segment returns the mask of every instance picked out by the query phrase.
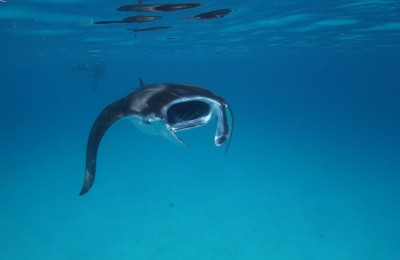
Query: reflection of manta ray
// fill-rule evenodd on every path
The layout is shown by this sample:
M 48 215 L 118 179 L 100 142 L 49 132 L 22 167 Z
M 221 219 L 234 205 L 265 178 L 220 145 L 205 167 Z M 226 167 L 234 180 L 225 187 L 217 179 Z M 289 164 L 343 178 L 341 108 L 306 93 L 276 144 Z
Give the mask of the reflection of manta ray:
M 74 71 L 79 72 L 84 72 L 89 74 L 93 79 L 92 89 L 95 90 L 96 90 L 98 85 L 98 81 L 99 77 L 105 74 L 106 70 L 106 66 L 98 62 L 94 62 L 96 63 L 82 63 L 78 64 L 74 67 Z
M 116 122 L 124 118 L 129 118 L 141 129 L 156 131 L 165 137 L 170 138 L 185 146 L 187 146 L 176 134 L 177 131 L 189 129 L 207 124 L 212 117 L 216 115 L 217 121 L 217 126 L 215 136 L 215 145 L 219 146 L 225 144 L 227 151 L 232 133 L 233 125 L 233 115 L 230 108 L 224 99 L 201 87 L 191 85 L 170 83 L 154 84 L 144 84 L 141 79 L 141 87 L 137 89 L 127 96 L 107 106 L 100 114 L 94 123 L 90 132 L 87 146 L 86 157 L 86 168 L 84 182 L 80 195 L 87 193 L 93 184 L 95 178 L 97 153 L 99 145 L 103 136 L 110 126 Z

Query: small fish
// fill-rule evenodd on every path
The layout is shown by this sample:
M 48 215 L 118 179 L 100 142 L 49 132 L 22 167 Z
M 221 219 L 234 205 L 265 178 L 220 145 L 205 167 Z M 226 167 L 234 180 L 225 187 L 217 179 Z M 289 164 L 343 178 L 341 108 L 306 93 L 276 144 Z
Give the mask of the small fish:
M 218 9 L 220 10 L 216 10 L 199 14 L 190 17 L 186 17 L 186 19 L 206 20 L 215 19 L 219 19 L 224 17 L 234 11 L 234 9 Z
M 131 16 L 118 21 L 99 21 L 94 23 L 97 24 L 107 24 L 124 23 L 141 23 L 153 21 L 158 20 L 162 18 L 161 16 L 144 16 L 139 15 L 135 16 Z
M 128 11 L 149 12 L 167 12 L 183 10 L 198 7 L 202 5 L 199 3 L 181 3 L 179 4 L 156 4 L 152 5 L 148 4 L 126 5 L 121 6 L 116 10 L 121 11 Z
M 168 29 L 172 27 L 170 26 L 154 26 L 156 27 L 141 28 L 143 29 L 138 28 L 132 29 L 126 29 L 134 32 L 150 31 L 157 30 L 159 30 Z

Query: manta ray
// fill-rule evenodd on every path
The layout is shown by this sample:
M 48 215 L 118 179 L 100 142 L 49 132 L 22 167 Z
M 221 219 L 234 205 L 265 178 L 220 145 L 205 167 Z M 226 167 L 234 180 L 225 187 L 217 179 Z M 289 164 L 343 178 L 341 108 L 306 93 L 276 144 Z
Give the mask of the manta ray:
M 225 152 L 227 152 L 232 134 L 233 126 L 233 114 L 231 108 L 223 98 L 202 87 L 193 85 L 172 83 L 146 84 L 139 77 L 140 86 L 128 95 L 118 100 L 104 108 L 95 121 L 91 129 L 88 140 L 86 154 L 86 168 L 83 186 L 79 195 L 84 195 L 89 191 L 95 181 L 97 153 L 102 138 L 106 132 L 113 124 L 122 119 L 129 118 L 140 130 L 153 130 L 165 137 L 176 141 L 184 146 L 188 146 L 185 142 L 178 137 L 177 132 L 205 125 L 209 122 L 211 118 L 216 117 L 217 124 L 214 141 L 216 146 L 225 145 Z

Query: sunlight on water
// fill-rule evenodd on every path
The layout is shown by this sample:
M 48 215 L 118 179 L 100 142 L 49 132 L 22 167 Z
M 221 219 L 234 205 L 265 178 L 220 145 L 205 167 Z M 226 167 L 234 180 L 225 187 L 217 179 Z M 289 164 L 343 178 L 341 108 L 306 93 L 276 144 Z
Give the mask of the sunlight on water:
M 95 49 L 105 53 L 117 49 L 119 54 L 129 54 L 137 56 L 160 55 L 198 55 L 203 56 L 207 53 L 234 55 L 245 55 L 261 53 L 277 53 L 295 49 L 299 51 L 313 51 L 315 47 L 334 52 L 348 50 L 357 51 L 398 46 L 400 35 L 399 21 L 400 3 L 396 1 L 383 1 L 325 1 L 321 2 L 299 1 L 236 1 L 223 3 L 203 2 L 188 9 L 168 10 L 157 11 L 161 19 L 144 22 L 135 22 L 126 18 L 139 17 L 152 13 L 137 11 L 117 11 L 121 4 L 98 1 L 94 2 L 36 1 L 14 1 L 1 4 L 0 12 L 0 29 L 5 36 L 3 45 L 9 52 L 17 54 L 14 47 L 17 46 L 21 49 L 47 50 L 49 45 L 54 52 L 66 44 L 77 54 L 85 50 Z M 104 21 L 124 21 L 119 24 L 95 24 Z M 391 34 L 383 41 L 381 33 Z M 230 10 L 222 15 L 215 15 L 222 10 Z M 22 41 L 26 37 L 30 37 L 29 41 Z M 153 5 L 162 9 L 162 5 Z M 163 48 L 156 47 L 163 44 Z M 258 47 L 261 42 L 262 48 Z

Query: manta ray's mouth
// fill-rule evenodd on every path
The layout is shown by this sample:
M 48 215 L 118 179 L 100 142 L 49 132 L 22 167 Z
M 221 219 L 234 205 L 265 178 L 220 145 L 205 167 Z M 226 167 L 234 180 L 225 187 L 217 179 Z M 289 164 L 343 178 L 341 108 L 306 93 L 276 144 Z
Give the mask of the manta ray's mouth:
M 203 125 L 207 123 L 211 117 L 212 113 L 212 109 L 211 105 L 203 101 L 195 100 L 191 100 L 177 103 L 170 106 L 166 112 L 166 118 L 167 122 L 170 126 L 173 131 L 177 131 L 191 128 Z

